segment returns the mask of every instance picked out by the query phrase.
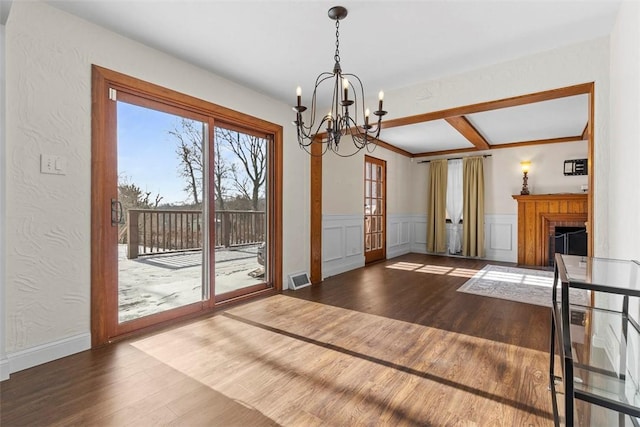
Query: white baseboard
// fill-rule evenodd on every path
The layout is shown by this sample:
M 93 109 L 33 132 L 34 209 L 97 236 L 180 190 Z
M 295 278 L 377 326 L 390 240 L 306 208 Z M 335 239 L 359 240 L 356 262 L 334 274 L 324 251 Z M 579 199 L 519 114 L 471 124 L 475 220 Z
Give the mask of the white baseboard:
M 5 359 L 0 360 L 0 381 L 3 381 L 9 379 L 10 374 L 9 363 L 8 359 L 4 358 Z
M 401 245 L 390 247 L 387 250 L 387 259 L 391 259 L 400 256 L 410 253 L 411 253 L 411 248 L 410 244 L 405 244 L 407 245 Z
M 7 354 L 9 369 L 10 373 L 14 373 L 26 369 L 58 359 L 87 350 L 91 348 L 91 337 L 90 333 L 84 333 L 49 343 L 30 348 L 16 352 Z

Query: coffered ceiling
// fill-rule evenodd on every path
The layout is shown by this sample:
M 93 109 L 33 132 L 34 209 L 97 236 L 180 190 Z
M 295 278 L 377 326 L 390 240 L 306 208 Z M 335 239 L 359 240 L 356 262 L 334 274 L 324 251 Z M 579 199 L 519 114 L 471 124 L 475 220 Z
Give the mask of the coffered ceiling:
M 385 128 L 381 136 L 382 140 L 414 156 L 487 149 L 529 144 L 586 140 L 586 129 L 589 117 L 589 99 L 587 94 L 576 95 L 471 113 L 442 118 L 428 119 L 414 123 Z

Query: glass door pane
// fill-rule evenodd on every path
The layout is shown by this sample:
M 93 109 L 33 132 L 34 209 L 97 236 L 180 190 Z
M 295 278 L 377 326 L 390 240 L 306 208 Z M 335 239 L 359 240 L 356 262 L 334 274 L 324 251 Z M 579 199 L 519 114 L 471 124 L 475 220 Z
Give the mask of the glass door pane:
M 267 190 L 269 139 L 246 132 L 220 126 L 214 128 L 214 158 L 215 242 L 215 289 L 216 301 L 253 291 L 272 282 L 269 278 L 269 246 L 267 228 Z
M 204 284 L 203 254 L 207 249 L 204 192 L 204 180 L 207 125 L 203 122 L 120 101 L 117 101 L 117 143 L 118 203 L 112 203 L 113 215 L 119 218 L 118 249 L 118 322 L 123 323 L 202 301 L 207 297 Z

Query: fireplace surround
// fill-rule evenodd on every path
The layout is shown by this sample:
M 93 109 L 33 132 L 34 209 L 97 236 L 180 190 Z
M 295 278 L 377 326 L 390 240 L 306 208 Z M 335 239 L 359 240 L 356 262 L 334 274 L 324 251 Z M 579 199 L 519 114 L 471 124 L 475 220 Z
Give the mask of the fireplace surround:
M 588 218 L 587 193 L 560 193 L 558 194 L 530 195 L 516 195 L 512 196 L 518 203 L 518 265 L 549 266 L 553 257 L 550 253 L 550 238 L 556 235 L 556 228 L 565 227 L 586 228 L 585 224 Z

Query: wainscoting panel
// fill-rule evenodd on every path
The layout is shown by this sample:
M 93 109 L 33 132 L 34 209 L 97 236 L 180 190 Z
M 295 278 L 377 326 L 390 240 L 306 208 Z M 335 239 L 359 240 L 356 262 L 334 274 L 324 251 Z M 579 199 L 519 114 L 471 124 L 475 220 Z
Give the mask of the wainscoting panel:
M 365 261 L 363 243 L 364 239 L 363 220 L 362 215 L 323 215 L 323 255 L 322 262 L 323 278 L 331 276 L 364 266 Z M 408 253 L 421 253 L 426 254 L 427 221 L 425 215 L 407 215 L 397 214 L 387 216 L 387 259 L 393 258 Z M 517 214 L 487 214 L 485 218 L 485 259 L 494 261 L 509 262 L 517 263 Z
M 412 222 L 411 233 L 411 252 L 418 253 L 427 254 L 427 220 L 426 215 L 412 215 L 411 218 Z
M 363 215 L 323 215 L 322 226 L 323 231 L 322 242 L 322 279 L 338 274 L 364 266 L 365 262 L 363 242 L 364 242 Z
M 408 215 L 387 215 L 387 258 L 393 258 L 411 252 L 411 238 L 410 240 L 412 224 L 412 217 Z
M 490 260 L 506 262 L 517 262 L 517 215 L 513 214 L 487 214 L 485 217 L 485 258 Z
M 344 227 L 338 226 L 323 227 L 323 231 L 322 242 L 323 242 L 322 249 L 323 254 L 322 256 L 323 262 L 328 262 L 342 259 L 344 256 L 343 250 L 344 244 Z

